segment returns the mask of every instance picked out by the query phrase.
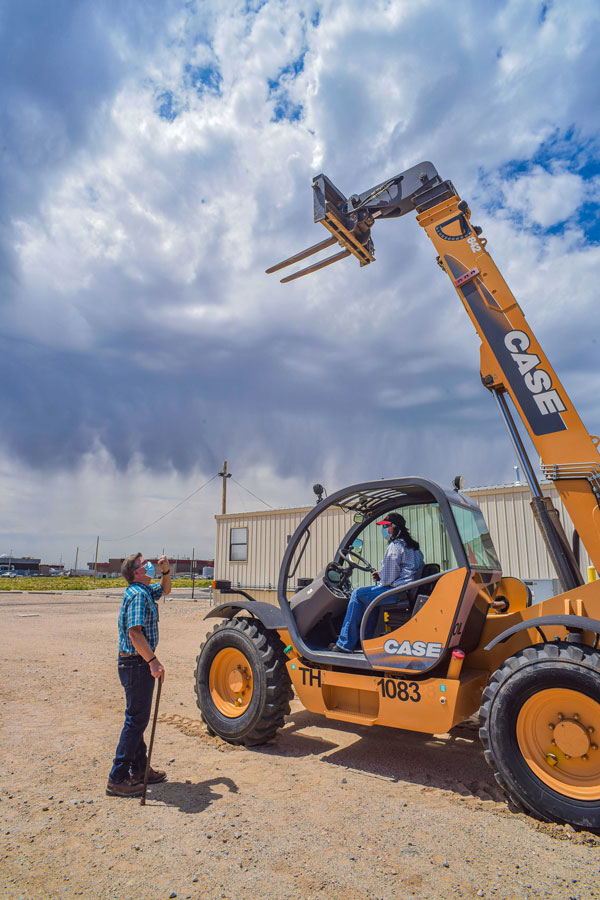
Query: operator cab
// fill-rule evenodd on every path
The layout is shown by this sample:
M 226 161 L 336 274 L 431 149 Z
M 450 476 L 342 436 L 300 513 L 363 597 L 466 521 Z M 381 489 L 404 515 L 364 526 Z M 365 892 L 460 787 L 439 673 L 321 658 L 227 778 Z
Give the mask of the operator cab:
M 352 590 L 358 587 L 375 584 L 371 574 L 379 569 L 388 544 L 377 521 L 393 511 L 404 516 L 409 534 L 419 543 L 425 564 L 409 585 L 393 589 L 373 604 L 362 623 L 360 648 L 351 655 L 344 654 L 344 663 L 354 667 L 397 667 L 398 659 L 387 659 L 383 645 L 388 634 L 396 635 L 411 619 L 424 616 L 438 585 L 451 573 L 461 572 L 460 588 L 452 614 L 462 629 L 472 618 L 473 595 L 460 615 L 461 600 L 467 580 L 475 573 L 478 589 L 492 587 L 501 577 L 500 565 L 481 512 L 470 499 L 456 492 L 448 491 L 425 479 L 415 478 L 373 482 L 349 487 L 322 501 L 307 515 L 290 540 L 282 565 L 279 584 L 279 604 L 289 614 L 292 638 L 309 659 L 319 660 L 333 654 L 327 649 L 339 634 Z M 328 544 L 336 547 L 329 560 L 319 560 L 319 549 L 325 552 Z M 368 640 L 365 635 L 367 618 L 374 626 L 374 636 Z M 481 609 L 475 627 L 481 630 L 487 609 Z M 341 655 L 334 654 L 339 665 Z

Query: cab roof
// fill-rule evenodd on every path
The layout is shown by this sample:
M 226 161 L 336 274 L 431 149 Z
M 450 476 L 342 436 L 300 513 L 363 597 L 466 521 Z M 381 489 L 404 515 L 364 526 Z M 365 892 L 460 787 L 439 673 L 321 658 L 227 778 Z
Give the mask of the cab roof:
M 332 506 L 348 511 L 360 512 L 367 518 L 377 510 L 382 511 L 415 504 L 438 503 L 444 504 L 449 502 L 473 509 L 478 509 L 477 504 L 465 495 L 453 490 L 447 490 L 434 482 L 419 476 L 413 476 L 404 478 L 386 479 L 349 486 L 329 496 L 318 505 L 322 509 Z

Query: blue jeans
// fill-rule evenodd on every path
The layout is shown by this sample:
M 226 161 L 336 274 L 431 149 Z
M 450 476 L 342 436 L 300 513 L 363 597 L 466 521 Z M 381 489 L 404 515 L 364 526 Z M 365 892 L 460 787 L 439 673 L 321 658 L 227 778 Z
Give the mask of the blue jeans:
M 113 783 L 121 782 L 129 778 L 130 772 L 141 773 L 145 771 L 147 760 L 147 752 L 143 737 L 150 718 L 153 692 L 155 679 L 151 676 L 149 665 L 140 657 L 118 658 L 118 675 L 125 692 L 126 702 L 125 719 L 109 779 Z
M 378 585 L 356 588 L 352 593 L 341 630 L 340 635 L 337 640 L 338 646 L 345 650 L 350 651 L 354 650 L 359 642 L 360 626 L 365 610 L 375 597 L 390 589 L 390 585 Z M 364 633 L 367 638 L 372 636 L 376 616 L 372 615 Z

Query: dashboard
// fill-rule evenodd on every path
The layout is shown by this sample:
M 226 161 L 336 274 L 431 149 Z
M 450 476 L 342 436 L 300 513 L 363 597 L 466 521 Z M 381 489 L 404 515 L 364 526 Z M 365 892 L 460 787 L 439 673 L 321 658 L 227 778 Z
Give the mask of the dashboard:
M 325 567 L 324 576 L 324 580 L 327 587 L 336 597 L 343 598 L 347 598 L 351 592 L 351 585 L 350 580 L 351 570 L 347 567 L 331 562 Z

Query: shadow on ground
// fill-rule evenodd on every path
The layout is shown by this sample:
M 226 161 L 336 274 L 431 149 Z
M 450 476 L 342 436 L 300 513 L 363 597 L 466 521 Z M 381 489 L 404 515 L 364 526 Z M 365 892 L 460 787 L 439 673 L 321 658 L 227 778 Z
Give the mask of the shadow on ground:
M 406 782 L 488 800 L 505 801 L 505 796 L 496 783 L 492 771 L 486 764 L 475 724 L 468 722 L 456 727 L 447 735 L 430 735 L 375 726 L 370 727 L 327 720 L 321 716 L 302 710 L 291 714 L 274 743 L 251 749 L 255 752 L 285 757 L 300 758 L 316 754 L 325 763 L 359 771 L 396 782 Z M 302 733 L 317 727 L 321 733 L 331 731 L 331 738 Z M 339 733 L 355 738 L 350 743 Z
M 213 803 L 223 797 L 226 792 L 234 794 L 238 793 L 237 783 L 226 777 L 219 777 L 196 783 L 168 781 L 153 786 L 148 794 L 148 801 L 178 808 L 183 812 L 191 814 L 201 813 Z
M 322 762 L 396 782 L 410 783 L 451 792 L 456 795 L 505 802 L 505 796 L 496 783 L 492 772 L 485 762 L 476 724 L 468 721 L 454 728 L 448 735 L 431 735 L 379 726 L 365 726 L 330 720 L 306 710 L 297 710 L 290 715 L 272 743 L 251 748 L 234 747 L 209 734 L 202 720 L 173 715 L 165 716 L 164 721 L 178 728 L 181 732 L 206 744 L 241 753 L 250 752 L 293 759 L 316 757 Z M 186 792 L 194 786 L 183 785 Z

